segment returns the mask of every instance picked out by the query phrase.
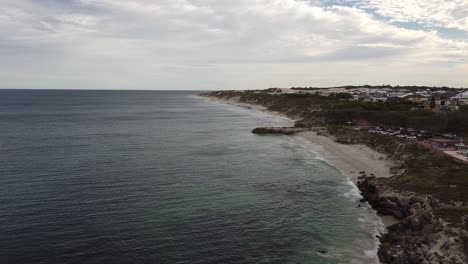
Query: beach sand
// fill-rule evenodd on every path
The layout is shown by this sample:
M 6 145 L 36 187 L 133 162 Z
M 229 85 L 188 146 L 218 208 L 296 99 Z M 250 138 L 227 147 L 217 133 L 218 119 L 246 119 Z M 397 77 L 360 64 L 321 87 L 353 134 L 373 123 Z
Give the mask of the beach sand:
M 306 145 L 311 145 L 315 151 L 329 162 L 342 171 L 356 184 L 361 171 L 369 175 L 373 174 L 377 177 L 389 177 L 393 176 L 389 169 L 394 166 L 392 161 L 387 158 L 385 154 L 380 153 L 364 145 L 358 144 L 347 145 L 336 142 L 328 137 L 319 135 L 315 132 L 309 131 L 296 134 L 294 138 Z M 226 103 L 258 111 L 267 111 L 265 107 L 259 105 L 240 103 L 238 98 L 232 98 L 228 100 L 223 100 L 215 98 L 209 98 L 212 100 Z M 382 222 L 386 227 L 390 226 L 400 221 L 392 216 L 379 216 Z M 285 117 L 284 115 L 272 111 L 271 113 Z M 289 119 L 293 122 L 295 120 Z
M 265 112 L 278 116 L 285 118 L 291 121 L 291 126 L 293 125 L 295 121 L 294 119 L 283 114 L 279 112 L 270 111 L 265 107 L 261 105 L 244 103 L 238 101 L 241 99 L 238 97 L 233 97 L 229 99 L 223 99 L 211 97 L 205 97 L 207 98 L 211 101 L 225 103 L 227 104 L 241 107 L 256 111 Z
M 368 175 L 374 174 L 377 177 L 391 177 L 390 168 L 394 165 L 386 156 L 364 145 L 356 144 L 351 145 L 343 144 L 334 141 L 328 137 L 317 135 L 316 132 L 309 131 L 296 134 L 294 137 L 305 144 L 310 144 L 327 160 L 350 177 L 352 181 L 356 183 L 358 176 L 360 176 L 359 172 L 364 171 Z M 240 98 L 234 97 L 226 100 L 210 97 L 210 100 L 222 102 L 258 111 L 267 111 L 265 107 L 259 105 L 242 103 L 238 101 Z M 281 113 L 271 112 L 270 113 L 284 117 Z M 295 120 L 288 118 L 293 122 Z
M 253 110 L 260 111 L 266 111 L 266 108 L 260 105 L 243 103 L 239 102 L 240 98 L 238 97 L 233 97 L 227 100 L 222 100 L 214 98 L 209 98 L 211 99 L 215 99 L 213 100 L 218 101 L 246 108 Z
M 318 135 L 314 132 L 302 132 L 295 136 L 299 141 L 305 144 L 310 144 L 319 154 L 336 167 L 342 171 L 356 184 L 360 175 L 359 172 L 364 171 L 368 175 L 373 174 L 377 177 L 391 177 L 390 168 L 395 165 L 383 154 L 382 154 L 364 145 L 354 144 L 356 145 L 349 145 L 338 143 L 327 137 Z M 378 215 L 385 227 L 390 226 L 399 222 L 399 220 L 392 216 L 388 216 Z
M 378 152 L 364 145 L 354 144 L 356 145 L 349 145 L 338 143 L 327 137 L 317 135 L 314 131 L 298 133 L 296 137 L 302 142 L 313 145 L 316 150 L 327 160 L 348 175 L 353 182 L 356 182 L 360 172 L 364 171 L 368 175 L 373 174 L 377 177 L 391 177 L 390 169 L 393 165 L 393 163 L 387 159 L 386 155 Z
M 395 224 L 399 223 L 401 221 L 396 218 L 392 216 L 386 216 L 378 214 L 378 215 L 385 227 L 388 227 Z
M 395 165 L 384 155 L 364 145 L 355 144 L 353 145 L 342 144 L 334 141 L 330 138 L 318 135 L 314 131 L 297 133 L 294 137 L 305 144 L 313 145 L 314 148 L 317 149 L 320 155 L 346 174 L 356 184 L 358 176 L 360 176 L 359 172 L 364 171 L 368 175 L 373 174 L 377 177 L 391 177 L 390 168 Z M 210 97 L 210 100 L 222 102 L 258 111 L 267 111 L 264 106 L 249 104 L 239 102 L 240 98 L 234 97 L 226 100 Z M 268 111 L 270 113 L 284 117 L 286 117 L 280 113 Z M 293 122 L 295 120 L 288 118 Z
M 336 167 L 342 171 L 356 184 L 360 175 L 359 172 L 364 171 L 368 175 L 373 174 L 377 177 L 391 177 L 390 168 L 395 165 L 383 154 L 382 154 L 364 145 L 354 144 L 356 145 L 349 145 L 338 143 L 327 137 L 318 135 L 314 132 L 302 132 L 295 136 L 299 141 L 305 144 L 310 144 L 319 154 Z M 385 227 L 390 226 L 399 222 L 399 220 L 392 216 L 388 216 L 378 215 Z

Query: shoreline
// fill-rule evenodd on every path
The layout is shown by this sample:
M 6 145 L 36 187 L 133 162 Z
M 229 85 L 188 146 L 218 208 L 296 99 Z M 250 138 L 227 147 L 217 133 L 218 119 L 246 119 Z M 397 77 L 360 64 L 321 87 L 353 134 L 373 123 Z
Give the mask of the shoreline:
M 356 184 L 358 179 L 359 173 L 363 171 L 368 175 L 374 174 L 377 177 L 388 178 L 394 175 L 389 171 L 395 164 L 388 159 L 385 154 L 380 153 L 362 144 L 345 144 L 339 143 L 328 137 L 316 133 L 312 131 L 296 133 L 293 137 L 305 144 L 310 144 L 322 149 L 321 154 L 336 167 L 342 171 Z M 259 105 L 243 103 L 237 102 L 238 98 L 231 98 L 228 100 L 210 97 L 205 97 L 212 101 L 224 103 L 245 108 L 256 111 L 269 113 L 280 117 L 289 119 L 291 122 L 295 122 L 296 120 L 280 113 L 269 111 L 264 107 Z
M 378 152 L 364 145 L 358 144 L 349 145 L 336 142 L 330 138 L 325 136 L 319 135 L 316 132 L 308 131 L 296 134 L 295 137 L 297 138 L 306 140 L 306 143 L 313 145 L 322 151 L 319 152 L 322 155 L 336 167 L 342 171 L 356 184 L 358 180 L 358 177 L 362 174 L 375 175 L 377 177 L 387 178 L 391 177 L 390 168 L 395 165 L 387 159 L 386 155 Z
M 361 174 L 362 171 L 369 175 L 376 175 L 376 177 L 384 178 L 388 178 L 393 176 L 389 169 L 395 165 L 385 157 L 386 156 L 364 145 L 357 144 L 351 145 L 342 144 L 334 141 L 328 137 L 319 135 L 315 132 L 309 131 L 299 133 L 293 136 L 299 142 L 309 145 L 324 158 L 328 162 L 341 171 L 357 188 L 358 178 Z M 393 216 L 378 214 L 376 210 L 374 210 L 385 228 L 401 222 Z
M 381 171 L 383 167 L 388 171 L 382 174 L 386 177 L 391 177 L 390 166 L 386 159 L 378 159 L 384 155 L 363 145 L 345 145 L 334 141 L 328 137 L 317 135 L 317 133 L 312 131 L 307 131 L 288 136 L 308 151 L 316 153 L 328 163 L 338 169 L 342 174 L 357 191 L 360 192 L 357 184 L 359 172 L 370 168 L 375 165 L 379 168 L 368 172 L 375 174 Z M 375 216 L 371 222 L 375 229 L 370 235 L 369 239 L 374 242 L 372 252 L 375 250 L 375 258 L 368 262 L 377 264 L 381 263 L 377 253 L 381 245 L 381 243 L 378 237 L 388 232 L 387 227 L 399 223 L 399 220 L 392 216 L 387 216 L 381 215 L 369 205 L 366 204 L 362 207 L 372 211 Z M 226 100 L 218 98 L 206 97 L 201 97 L 207 99 L 211 102 L 217 102 L 240 107 L 252 110 L 270 114 L 277 117 L 286 118 L 293 126 L 295 120 L 283 114 L 272 111 L 268 111 L 265 107 L 258 105 L 242 103 L 238 102 L 234 99 Z M 346 146 L 346 151 L 340 151 L 341 146 Z
M 400 177 L 395 177 L 405 171 L 403 165 L 412 166 L 419 166 L 415 163 L 407 164 L 394 163 L 388 158 L 390 154 L 383 154 L 364 145 L 340 143 L 339 142 L 367 142 L 360 140 L 345 140 L 338 134 L 329 135 L 327 129 L 322 132 L 322 127 L 316 127 L 312 121 L 307 127 L 311 130 L 303 132 L 299 132 L 289 137 L 317 154 L 327 162 L 341 171 L 350 183 L 356 187 L 366 208 L 368 203 L 377 217 L 374 222 L 385 229 L 377 231 L 377 252 L 378 260 L 385 263 L 467 263 L 468 255 L 466 251 L 468 238 L 466 212 L 468 212 L 468 201 L 462 198 L 457 200 L 443 200 L 451 197 L 446 196 L 439 199 L 439 193 L 432 193 L 426 190 L 418 191 L 413 191 L 398 187 L 394 184 L 402 184 Z M 256 97 L 251 94 L 246 103 L 235 102 L 241 100 L 241 96 L 235 93 L 216 92 L 202 96 L 220 102 L 270 113 L 274 115 L 289 118 L 292 122 L 297 121 L 293 117 L 267 110 L 267 107 L 259 106 L 257 102 L 262 102 L 266 106 L 270 106 L 275 109 L 280 109 L 286 113 L 300 113 L 289 109 L 294 107 L 294 101 L 290 101 L 287 108 L 281 106 L 281 101 L 270 99 L 274 102 L 267 101 L 260 95 Z M 420 162 L 432 164 L 437 162 L 437 157 L 428 152 Z M 462 166 L 453 161 L 450 166 Z M 431 173 L 432 180 L 438 176 Z M 453 195 L 464 195 L 456 191 Z M 448 163 L 441 163 L 446 169 Z M 333 135 L 341 141 L 336 142 Z M 457 184 L 449 188 L 457 188 Z M 433 166 L 433 172 L 438 170 Z M 265 134 L 271 133 L 267 130 Z
M 292 136 L 293 139 L 305 145 L 313 146 L 313 149 L 319 149 L 318 153 L 324 157 L 328 162 L 340 170 L 357 187 L 357 182 L 361 171 L 368 175 L 374 175 L 377 177 L 388 178 L 394 175 L 389 171 L 394 165 L 385 155 L 374 150 L 364 145 L 357 144 L 349 145 L 339 143 L 328 137 L 320 135 L 312 131 L 298 133 Z M 219 102 L 261 112 L 266 112 L 282 118 L 288 118 L 293 124 L 296 120 L 278 112 L 269 111 L 263 106 L 238 102 L 239 98 L 231 98 L 227 100 L 218 98 L 201 96 L 213 102 Z M 386 228 L 401 221 L 392 216 L 388 216 L 380 215 L 374 210 L 382 223 Z
M 236 106 L 255 111 L 259 112 L 268 113 L 274 115 L 278 117 L 284 118 L 291 122 L 292 126 L 296 120 L 297 122 L 297 120 L 279 112 L 271 111 L 267 110 L 267 108 L 263 106 L 257 104 L 253 104 L 243 103 L 239 102 L 240 98 L 236 97 L 231 98 L 227 99 L 221 99 L 219 98 L 200 95 L 197 95 L 200 97 L 208 100 L 212 102 L 218 102 L 230 105 Z

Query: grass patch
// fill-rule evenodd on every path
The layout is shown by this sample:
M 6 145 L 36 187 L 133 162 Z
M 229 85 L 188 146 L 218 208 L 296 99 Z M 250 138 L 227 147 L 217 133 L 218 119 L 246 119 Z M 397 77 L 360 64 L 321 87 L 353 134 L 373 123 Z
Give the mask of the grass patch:
M 410 144 L 404 153 L 410 155 L 410 159 L 405 162 L 406 171 L 403 175 L 395 179 L 392 183 L 393 186 L 400 189 L 405 189 L 421 193 L 431 194 L 444 201 L 455 200 L 460 200 L 464 201 L 468 199 L 468 164 L 448 156 L 440 152 L 431 150 L 426 147 L 416 144 Z
M 365 120 L 374 125 L 385 125 L 417 128 L 437 132 L 457 133 L 464 136 L 468 141 L 468 107 L 462 107 L 460 111 L 441 113 L 410 111 L 415 105 L 407 102 L 401 103 L 390 103 L 351 101 L 338 96 L 321 96 L 313 94 L 270 94 L 264 91 L 223 91 L 209 93 L 210 96 L 226 99 L 238 97 L 241 102 L 261 105 L 272 111 L 276 111 L 301 120 L 295 123 L 297 127 L 328 126 L 328 132 L 335 137 L 338 142 L 349 144 L 364 144 L 380 152 L 385 153 L 391 156 L 397 147 L 398 140 L 393 137 L 354 130 L 343 125 L 358 120 Z M 390 183 L 396 189 L 404 189 L 420 193 L 430 194 L 444 201 L 455 200 L 467 201 L 468 197 L 468 164 L 438 152 L 417 144 L 408 144 L 403 154 L 406 158 L 404 168 L 406 169 L 403 175 L 393 178 Z

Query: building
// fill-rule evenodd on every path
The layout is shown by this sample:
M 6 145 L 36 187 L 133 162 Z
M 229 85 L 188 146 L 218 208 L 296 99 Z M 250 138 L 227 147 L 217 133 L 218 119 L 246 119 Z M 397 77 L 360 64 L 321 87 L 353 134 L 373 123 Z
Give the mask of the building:
M 468 90 L 467 92 L 461 93 L 453 97 L 452 98 L 452 99 L 457 101 L 459 105 L 468 105 Z
M 414 103 L 421 104 L 422 104 L 431 100 L 431 97 L 427 95 L 419 94 L 412 94 L 404 97 L 404 98 L 406 101 L 410 101 Z
M 450 100 L 444 100 L 440 102 L 440 110 L 443 111 L 455 111 L 459 110 L 459 106 L 458 106 L 456 101 L 452 100 L 448 99 Z

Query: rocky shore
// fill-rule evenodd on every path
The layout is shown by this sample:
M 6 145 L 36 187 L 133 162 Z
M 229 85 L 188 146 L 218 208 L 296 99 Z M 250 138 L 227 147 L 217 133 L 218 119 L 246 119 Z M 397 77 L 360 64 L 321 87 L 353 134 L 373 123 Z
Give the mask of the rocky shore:
M 392 189 L 388 184 L 391 179 L 369 177 L 362 175 L 358 184 L 363 196 L 363 202 L 367 202 L 380 214 L 393 216 L 401 221 L 387 228 L 388 232 L 380 237 L 381 244 L 378 254 L 381 263 L 386 264 L 394 263 L 399 264 L 461 264 L 468 263 L 468 234 L 465 230 L 468 219 L 455 219 L 451 222 L 449 216 L 456 217 L 466 217 L 467 205 L 463 203 L 445 204 L 429 195 L 419 194 Z
M 307 128 L 287 127 L 259 127 L 252 130 L 252 133 L 257 134 L 276 134 L 291 135 L 302 132 L 309 131 L 311 130 Z

